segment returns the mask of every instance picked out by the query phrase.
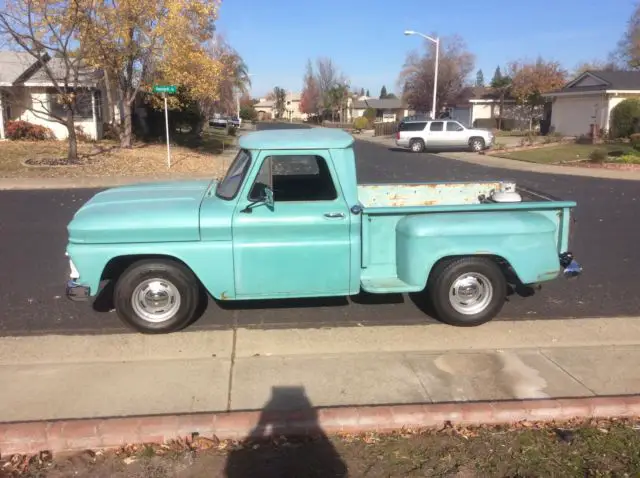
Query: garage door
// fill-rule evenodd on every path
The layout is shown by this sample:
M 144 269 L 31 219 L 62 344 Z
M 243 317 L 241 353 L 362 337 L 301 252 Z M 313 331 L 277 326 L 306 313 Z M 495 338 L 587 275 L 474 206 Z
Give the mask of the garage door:
M 584 134 L 588 134 L 590 130 L 590 125 L 594 121 L 599 123 L 602 116 L 602 102 L 600 98 L 594 96 L 592 97 L 557 97 L 552 106 L 552 112 L 551 123 L 556 132 L 567 135 L 578 136 Z

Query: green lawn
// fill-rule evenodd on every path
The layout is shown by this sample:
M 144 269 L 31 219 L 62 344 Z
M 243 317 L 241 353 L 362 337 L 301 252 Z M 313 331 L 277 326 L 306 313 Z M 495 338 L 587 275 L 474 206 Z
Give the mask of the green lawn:
M 551 164 L 584 159 L 588 159 L 591 152 L 595 149 L 605 149 L 613 153 L 626 153 L 634 150 L 629 144 L 621 143 L 614 144 L 602 144 L 598 145 L 580 144 L 566 144 L 512 152 L 497 152 L 494 156 L 523 161 Z

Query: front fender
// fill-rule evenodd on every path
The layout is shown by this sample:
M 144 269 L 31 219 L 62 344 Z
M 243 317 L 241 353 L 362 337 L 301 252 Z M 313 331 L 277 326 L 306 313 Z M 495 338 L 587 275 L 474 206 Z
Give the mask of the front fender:
M 70 243 L 67 248 L 67 253 L 78 270 L 80 278 L 76 279 L 77 283 L 90 288 L 90 295 L 95 297 L 98 293 L 104 270 L 112 259 L 157 256 L 177 259 L 189 267 L 212 296 L 216 298 L 235 298 L 235 289 L 233 271 L 233 257 L 231 241 L 193 242 L 134 244 L 80 244 Z
M 451 213 L 416 215 L 408 216 L 399 221 L 396 227 L 397 243 L 397 264 L 398 278 L 411 285 L 424 285 L 434 265 L 443 258 L 453 256 L 491 255 L 503 258 L 510 264 L 518 278 L 524 284 L 528 284 L 550 280 L 558 276 L 561 270 L 558 253 L 556 224 L 544 215 L 528 211 L 509 211 L 479 212 L 469 213 Z

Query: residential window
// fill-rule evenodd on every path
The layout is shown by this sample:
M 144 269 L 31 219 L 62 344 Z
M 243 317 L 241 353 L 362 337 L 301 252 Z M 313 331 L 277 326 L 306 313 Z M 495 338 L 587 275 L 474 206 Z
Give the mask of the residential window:
M 249 194 L 249 200 L 256 201 L 263 197 L 265 187 L 269 186 L 273 190 L 275 202 L 307 201 L 329 201 L 337 199 L 337 191 L 327 163 L 324 158 L 314 155 L 279 155 L 266 157 L 263 163 Z
M 452 121 L 448 121 L 446 127 L 446 131 L 451 132 L 455 132 L 462 131 L 465 129 L 458 122 Z
M 410 122 L 408 123 L 400 123 L 399 127 L 399 131 L 423 131 L 426 125 L 426 122 Z
M 88 119 L 93 118 L 92 93 L 88 91 L 76 91 L 75 117 L 83 119 Z M 61 96 L 57 93 L 49 93 L 49 107 L 52 114 L 62 118 L 66 117 L 67 107 L 61 100 Z
M 430 125 L 430 131 L 443 131 L 444 123 L 445 122 L 439 121 L 435 122 L 432 122 Z

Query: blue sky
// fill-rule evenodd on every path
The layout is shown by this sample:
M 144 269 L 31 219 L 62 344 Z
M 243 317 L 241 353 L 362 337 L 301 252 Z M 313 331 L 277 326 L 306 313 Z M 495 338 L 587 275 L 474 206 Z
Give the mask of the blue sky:
M 579 62 L 597 58 L 605 59 L 623 33 L 634 6 L 632 0 L 610 0 L 587 6 L 588 0 L 539 0 L 535 2 L 516 2 L 501 0 L 460 0 L 456 1 L 410 0 L 388 2 L 381 0 L 222 0 L 217 29 L 244 58 L 252 75 L 252 95 L 261 97 L 277 85 L 289 90 L 300 91 L 307 58 L 330 56 L 355 87 L 369 89 L 372 95 L 378 95 L 382 85 L 397 93 L 396 80 L 408 51 L 422 47 L 420 37 L 402 35 L 406 29 L 444 36 L 455 34 L 461 35 L 476 57 L 476 70 L 481 67 L 488 82 L 497 66 L 516 59 L 534 59 L 538 56 L 559 61 L 569 70 Z

